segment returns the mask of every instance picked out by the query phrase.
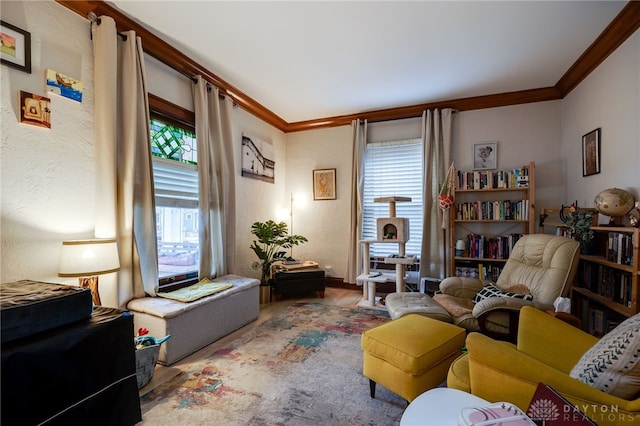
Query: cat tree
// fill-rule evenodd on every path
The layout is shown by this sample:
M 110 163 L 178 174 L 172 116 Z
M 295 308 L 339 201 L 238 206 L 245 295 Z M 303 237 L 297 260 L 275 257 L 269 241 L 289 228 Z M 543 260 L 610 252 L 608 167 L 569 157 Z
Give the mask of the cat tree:
M 359 302 L 359 306 L 376 307 L 376 283 L 396 282 L 396 292 L 403 292 L 405 288 L 405 265 L 414 264 L 415 256 L 406 256 L 406 244 L 409 239 L 409 219 L 396 217 L 396 202 L 411 202 L 411 197 L 376 197 L 373 202 L 384 202 L 389 203 L 389 217 L 376 219 L 377 240 L 362 240 L 363 272 L 357 278 L 357 283 L 362 283 L 363 289 L 363 299 Z M 370 267 L 370 245 L 375 243 L 392 243 L 398 245 L 398 254 L 384 259 L 384 263 L 396 265 L 394 274 L 379 272 L 371 272 Z

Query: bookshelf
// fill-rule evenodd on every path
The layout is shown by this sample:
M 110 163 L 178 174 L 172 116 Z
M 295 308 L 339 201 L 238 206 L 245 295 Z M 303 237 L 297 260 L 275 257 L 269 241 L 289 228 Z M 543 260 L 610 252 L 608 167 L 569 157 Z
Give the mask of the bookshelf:
M 592 254 L 581 254 L 577 281 L 572 288 L 572 298 L 574 309 L 574 314 L 580 317 L 585 330 L 595 335 L 603 335 L 623 320 L 638 313 L 640 309 L 638 298 L 640 229 L 631 227 L 595 226 L 594 250 Z
M 521 235 L 535 232 L 535 163 L 531 162 L 521 167 L 507 170 L 457 171 L 457 179 L 454 191 L 455 206 L 450 209 L 451 226 L 449 230 L 450 276 L 467 276 L 492 280 L 496 279 L 509 256 L 512 247 Z M 462 256 L 456 255 L 455 244 L 461 238 L 466 244 L 466 249 Z
M 592 209 L 595 213 L 591 229 L 594 231 L 594 239 L 589 253 L 581 253 L 577 276 L 571 292 L 573 314 L 581 318 L 583 330 L 597 336 L 602 336 L 625 319 L 636 314 L 640 311 L 638 284 L 640 278 L 639 265 L 640 229 L 628 226 L 598 226 L 597 211 Z M 568 236 L 568 227 L 559 220 L 559 209 L 543 209 L 540 213 L 540 232 L 545 233 L 551 232 L 557 235 Z

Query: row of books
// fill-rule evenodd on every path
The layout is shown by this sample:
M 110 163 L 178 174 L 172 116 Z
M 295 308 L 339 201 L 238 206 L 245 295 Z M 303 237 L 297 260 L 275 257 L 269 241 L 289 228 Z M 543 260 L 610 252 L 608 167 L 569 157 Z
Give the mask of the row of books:
M 473 266 L 456 265 L 456 276 L 461 277 L 465 277 L 476 278 L 493 282 L 496 282 L 500 274 L 504 267 L 504 265 L 500 264 L 483 263 L 479 263 Z
M 500 189 L 525 188 L 529 186 L 529 170 L 528 166 L 523 166 L 522 168 L 509 170 L 493 171 L 457 171 L 457 188 L 465 190 L 468 189 Z
M 609 232 L 605 255 L 607 260 L 623 265 L 633 266 L 633 234 L 617 232 Z
M 590 334 L 600 337 L 607 333 L 621 323 L 625 319 L 618 314 L 609 310 L 601 309 L 595 305 L 589 303 L 586 299 L 578 298 L 576 306 L 576 313 L 580 316 L 582 323 L 582 328 Z
M 570 233 L 570 228 L 565 226 L 559 226 L 555 228 L 555 235 L 560 236 L 572 238 L 571 234 Z
M 631 306 L 632 286 L 632 277 L 630 273 L 613 268 L 589 262 L 582 262 L 579 271 L 579 279 L 582 284 L 581 287 L 585 288 L 608 299 L 626 306 Z
M 484 259 L 508 259 L 512 249 L 515 244 L 522 235 L 515 233 L 499 236 L 491 237 L 487 237 L 481 234 L 469 233 L 466 238 L 467 256 L 465 257 Z
M 508 200 L 500 201 L 479 201 L 460 203 L 456 205 L 456 220 L 523 220 L 529 220 L 529 215 L 530 207 L 528 198 L 523 200 L 513 201 Z

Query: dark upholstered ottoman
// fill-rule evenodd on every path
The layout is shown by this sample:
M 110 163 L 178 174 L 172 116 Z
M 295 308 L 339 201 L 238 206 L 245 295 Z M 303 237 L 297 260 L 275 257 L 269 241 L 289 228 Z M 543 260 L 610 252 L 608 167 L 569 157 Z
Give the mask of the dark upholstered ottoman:
M 300 269 L 296 270 L 282 271 L 275 273 L 273 281 L 273 291 L 276 300 L 281 300 L 283 295 L 293 294 L 308 293 L 317 291 L 320 297 L 324 299 L 325 283 L 325 273 L 323 269 L 315 268 L 310 269 Z

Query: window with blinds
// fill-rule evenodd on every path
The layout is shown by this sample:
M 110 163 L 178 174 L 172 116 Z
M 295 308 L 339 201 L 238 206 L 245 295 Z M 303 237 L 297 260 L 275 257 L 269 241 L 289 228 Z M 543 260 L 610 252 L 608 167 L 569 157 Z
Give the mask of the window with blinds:
M 410 219 L 410 238 L 406 246 L 406 254 L 419 256 L 422 237 L 423 203 L 422 193 L 423 167 L 423 153 L 420 139 L 409 139 L 406 140 L 368 143 L 365 150 L 363 209 L 363 239 L 377 240 L 376 219 L 380 217 L 389 217 L 389 203 L 375 203 L 374 198 L 395 196 L 410 197 L 412 202 L 400 202 L 396 204 L 396 216 Z M 397 246 L 390 244 L 371 244 L 370 249 L 371 256 L 387 256 L 398 252 Z
M 168 279 L 179 277 L 187 278 L 197 276 L 199 261 L 199 241 L 198 228 L 199 224 L 198 197 L 197 145 L 194 133 L 188 129 L 169 124 L 156 118 L 151 118 L 151 149 L 153 160 L 154 192 L 155 192 L 159 274 L 162 283 Z

